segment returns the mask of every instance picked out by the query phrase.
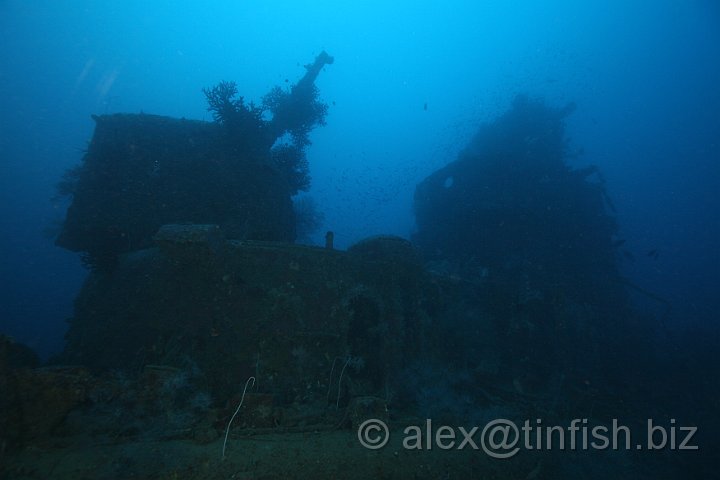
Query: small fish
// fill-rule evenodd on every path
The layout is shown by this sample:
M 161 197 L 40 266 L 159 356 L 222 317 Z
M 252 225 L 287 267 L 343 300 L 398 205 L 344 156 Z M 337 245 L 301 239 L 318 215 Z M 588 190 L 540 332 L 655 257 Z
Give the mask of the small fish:
M 648 252 L 647 256 L 655 260 L 657 260 L 659 257 L 659 252 L 655 249 L 654 249 L 649 252 Z
M 626 240 L 627 239 L 619 239 L 614 241 L 613 240 L 612 246 L 613 244 L 613 247 L 617 248 L 625 244 Z
M 426 111 L 427 111 L 428 107 L 427 102 L 425 102 L 423 106 L 423 110 Z
M 626 250 L 622 250 L 624 251 L 622 252 L 625 259 L 631 262 L 634 262 L 635 260 L 635 259 L 634 255 L 630 252 Z

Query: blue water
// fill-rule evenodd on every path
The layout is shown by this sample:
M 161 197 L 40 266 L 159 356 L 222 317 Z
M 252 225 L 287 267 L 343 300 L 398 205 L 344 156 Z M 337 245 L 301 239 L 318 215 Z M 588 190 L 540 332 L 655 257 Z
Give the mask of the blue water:
M 324 230 L 334 230 L 336 243 L 342 249 L 369 235 L 384 233 L 410 237 L 414 228 L 412 197 L 415 185 L 433 171 L 455 159 L 479 125 L 505 111 L 516 94 L 525 92 L 559 106 L 573 100 L 578 108 L 567 120 L 567 136 L 585 153 L 573 163 L 600 166 L 615 204 L 623 238 L 636 261 L 623 263 L 624 273 L 637 283 L 673 302 L 672 325 L 714 325 L 720 306 L 720 196 L 720 21 L 720 8 L 713 1 L 476 1 L 468 2 L 366 1 L 344 6 L 340 2 L 40 1 L 8 1 L 0 2 L 0 125 L 2 216 L 0 278 L 0 330 L 29 345 L 45 357 L 61 350 L 66 319 L 86 273 L 77 256 L 54 246 L 52 240 L 68 204 L 55 198 L 54 186 L 66 169 L 78 163 L 94 129 L 90 114 L 129 112 L 211 120 L 201 89 L 223 80 L 235 80 L 244 99 L 257 101 L 274 85 L 292 84 L 304 74 L 304 67 L 323 49 L 335 57 L 316 82 L 323 100 L 330 105 L 326 126 L 313 130 L 308 155 L 313 181 L 310 193 L 325 216 L 325 225 L 312 241 L 321 243 Z

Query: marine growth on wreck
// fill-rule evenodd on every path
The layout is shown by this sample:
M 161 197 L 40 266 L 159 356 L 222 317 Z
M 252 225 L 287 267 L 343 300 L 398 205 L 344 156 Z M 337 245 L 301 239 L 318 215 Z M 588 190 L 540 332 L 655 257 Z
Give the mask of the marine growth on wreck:
M 296 217 L 291 197 L 309 187 L 310 180 L 305 148 L 309 143 L 308 134 L 314 127 L 323 124 L 327 106 L 319 100 L 314 82 L 324 66 L 333 63 L 333 58 L 323 51 L 307 69 L 305 76 L 287 91 L 275 86 L 264 98 L 261 105 L 246 103 L 233 82 L 224 82 L 203 90 L 215 122 L 211 123 L 150 115 L 121 114 L 92 116 L 96 123 L 95 133 L 81 164 L 67 173 L 61 185 L 61 192 L 72 199 L 56 245 L 82 253 L 87 264 L 93 268 L 112 269 L 119 255 L 151 246 L 153 236 L 162 225 L 173 223 L 210 223 L 220 225 L 228 238 L 243 240 L 267 240 L 292 242 L 296 237 Z
M 397 425 L 419 418 L 434 418 L 449 424 L 479 423 L 491 417 L 569 420 L 578 415 L 596 419 L 617 411 L 638 413 L 642 359 L 633 365 L 611 353 L 632 351 L 639 357 L 653 354 L 645 336 L 650 320 L 634 309 L 618 267 L 617 223 L 598 168 L 572 168 L 564 124 L 574 105 L 555 107 L 528 96 L 518 96 L 507 112 L 482 127 L 456 159 L 428 176 L 416 186 L 414 201 L 417 230 L 412 239 L 375 235 L 343 251 L 334 249 L 332 231 L 324 248 L 295 244 L 298 232 L 317 222 L 311 207 L 294 209 L 292 196 L 309 188 L 308 133 L 324 123 L 328 107 L 320 99 L 314 80 L 334 59 L 322 51 L 294 87 L 272 89 L 258 105 L 244 100 L 234 82 L 224 81 L 204 90 L 213 123 L 142 114 L 95 115 L 95 132 L 80 165 L 67 173 L 61 188 L 72 200 L 56 244 L 82 254 L 91 272 L 76 300 L 65 349 L 47 369 L 36 369 L 37 358 L 8 339 L 0 338 L 0 440 L 10 453 L 39 442 L 86 437 L 105 446 L 150 441 L 180 449 L 181 466 L 170 472 L 153 462 L 155 478 L 169 478 L 185 467 L 183 478 L 221 478 L 248 464 L 253 478 L 285 478 L 265 451 L 243 447 L 260 435 L 300 435 L 334 443 L 370 418 Z M 360 454 L 347 462 L 363 462 L 363 469 L 386 468 L 387 478 L 471 477 L 473 471 L 496 472 L 495 478 L 515 478 L 556 462 L 531 451 L 515 463 L 499 464 L 463 451 L 451 462 L 438 458 L 400 464 L 392 448 L 373 459 Z M 95 468 L 108 478 L 128 472 L 119 464 Z M 218 477 L 191 469 L 202 456 Z

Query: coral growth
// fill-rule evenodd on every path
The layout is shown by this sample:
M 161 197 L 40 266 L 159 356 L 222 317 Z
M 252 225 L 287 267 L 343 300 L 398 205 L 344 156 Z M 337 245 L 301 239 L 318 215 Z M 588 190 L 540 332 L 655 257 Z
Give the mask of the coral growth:
M 96 126 L 93 138 L 81 164 L 67 172 L 58 186 L 58 194 L 73 197 L 55 244 L 81 253 L 84 263 L 94 270 L 113 270 L 120 254 L 147 248 L 153 245 L 152 236 L 165 224 L 218 224 L 231 239 L 293 241 L 297 224 L 291 198 L 299 192 L 307 190 L 310 184 L 309 168 L 304 148 L 309 144 L 307 135 L 314 126 L 324 123 L 327 106 L 319 102 L 314 81 L 324 65 L 333 61 L 324 51 L 307 70 L 306 74 L 287 93 L 277 88 L 265 97 L 262 107 L 245 101 L 234 82 L 224 81 L 203 91 L 215 122 L 189 121 L 151 115 L 113 115 L 93 116 Z
M 202 89 L 208 102 L 208 111 L 212 112 L 213 118 L 224 125 L 229 126 L 233 135 L 252 132 L 254 136 L 263 140 L 268 147 L 288 133 L 292 139 L 292 144 L 301 149 L 310 143 L 308 135 L 315 126 L 324 125 L 328 106 L 319 100 L 319 91 L 313 83 L 324 65 L 333 63 L 333 58 L 323 51 L 316 59 L 314 63 L 306 66 L 307 71 L 304 77 L 288 90 L 275 86 L 263 98 L 261 107 L 255 106 L 252 102 L 246 106 L 243 97 L 237 97 L 238 91 L 235 82 L 223 81 L 211 88 Z M 271 117 L 268 121 L 262 118 L 265 114 Z
M 246 105 L 242 96 L 237 97 L 238 91 L 235 82 L 223 81 L 213 87 L 202 89 L 205 95 L 208 103 L 208 110 L 212 113 L 214 120 L 225 125 L 235 134 L 241 133 L 245 136 L 257 136 L 261 131 L 263 126 L 261 118 L 263 110 L 252 103 Z
M 328 106 L 318 100 L 318 90 L 313 84 L 308 87 L 301 89 L 295 88 L 288 92 L 277 86 L 270 91 L 263 99 L 263 104 L 272 114 L 273 129 L 275 133 L 281 135 L 289 133 L 293 139 L 293 143 L 299 146 L 309 145 L 308 133 L 317 125 L 324 125 Z
M 285 177 L 293 195 L 301 191 L 307 191 L 310 185 L 309 165 L 303 148 L 297 144 L 282 144 L 274 147 L 271 151 L 271 162 L 274 168 L 281 172 Z

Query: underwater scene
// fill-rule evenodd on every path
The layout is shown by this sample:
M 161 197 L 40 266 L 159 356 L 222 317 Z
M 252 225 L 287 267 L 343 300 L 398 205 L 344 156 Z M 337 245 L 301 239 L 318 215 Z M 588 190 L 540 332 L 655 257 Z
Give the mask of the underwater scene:
M 3 226 L 0 307 L 0 479 L 522 479 L 720 479 L 720 194 L 720 5 L 712 0 L 379 2 L 181 0 L 175 1 L 8 0 L 0 2 L 0 135 Z

